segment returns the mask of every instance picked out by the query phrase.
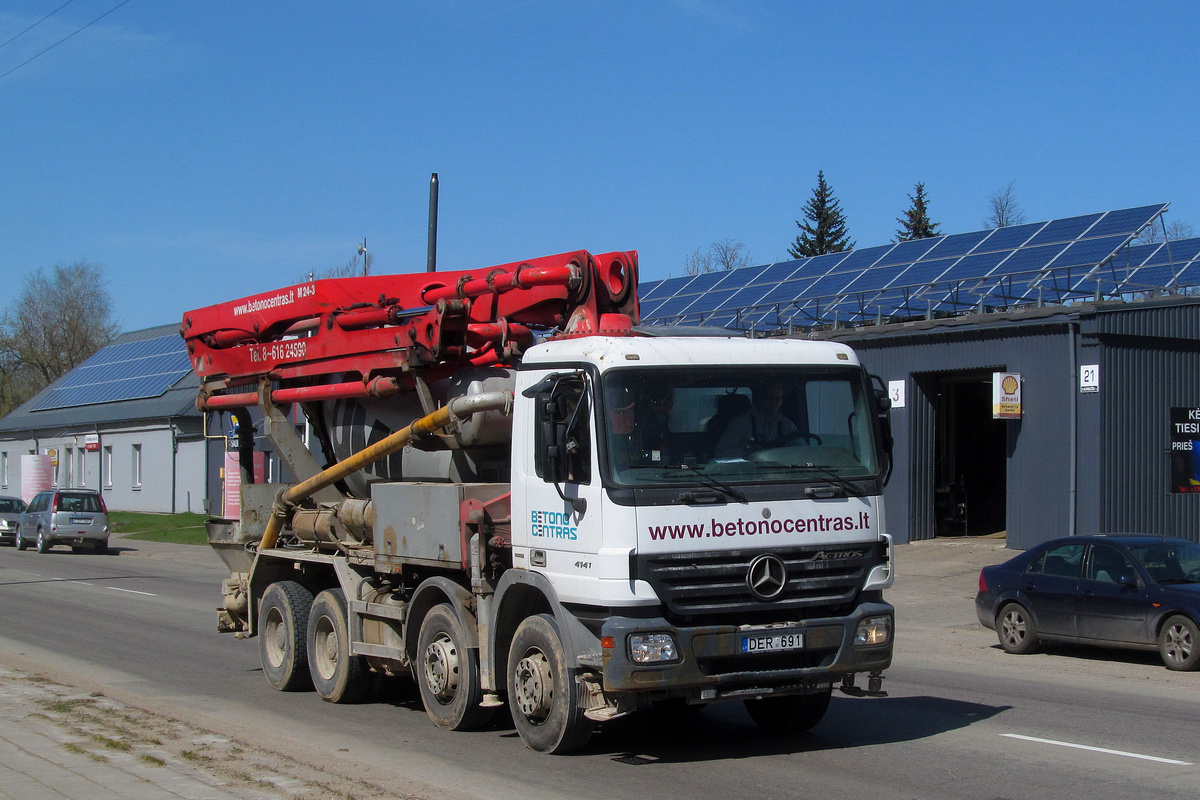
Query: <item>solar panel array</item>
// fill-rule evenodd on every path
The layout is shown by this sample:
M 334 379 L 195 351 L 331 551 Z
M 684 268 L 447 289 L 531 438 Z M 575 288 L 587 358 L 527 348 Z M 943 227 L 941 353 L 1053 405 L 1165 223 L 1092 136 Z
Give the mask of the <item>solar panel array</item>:
M 1035 223 L 922 239 L 784 262 L 644 283 L 641 294 L 642 322 L 653 324 L 700 324 L 739 329 L 763 329 L 844 322 L 850 324 L 1003 309 L 1036 304 L 1057 304 L 1097 296 L 1106 297 L 1200 283 L 1200 266 L 1190 240 L 1170 243 L 1170 255 L 1165 244 L 1127 247 L 1133 238 L 1166 210 L 1166 203 L 1146 206 Z
M 161 396 L 191 370 L 185 342 L 176 334 L 129 342 L 112 344 L 101 349 L 65 376 L 61 383 L 46 391 L 30 410 L 37 411 Z

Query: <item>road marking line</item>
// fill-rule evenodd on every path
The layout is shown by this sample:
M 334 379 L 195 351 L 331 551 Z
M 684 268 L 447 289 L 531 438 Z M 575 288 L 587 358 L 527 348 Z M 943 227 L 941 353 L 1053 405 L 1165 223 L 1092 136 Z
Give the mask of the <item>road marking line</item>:
M 155 594 L 141 591 L 133 590 L 126 589 L 118 587 L 106 587 L 114 590 L 128 593 L 132 593 L 147 596 L 158 596 Z
M 1187 766 L 1193 765 L 1190 762 L 1110 749 L 1028 736 L 1016 734 L 1000 734 L 1000 736 L 1038 743 L 1047 744 L 1095 752 L 1115 755 L 1163 763 Z
M 95 584 L 86 582 L 74 580 L 70 580 L 69 582 L 78 585 L 91 586 Z

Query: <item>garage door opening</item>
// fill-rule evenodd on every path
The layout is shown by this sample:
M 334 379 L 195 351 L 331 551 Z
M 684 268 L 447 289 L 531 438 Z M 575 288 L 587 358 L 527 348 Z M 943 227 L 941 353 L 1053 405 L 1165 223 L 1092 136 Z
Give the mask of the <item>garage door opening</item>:
M 934 451 L 934 502 L 936 536 L 982 536 L 1006 531 L 1007 422 L 992 418 L 992 372 L 986 371 L 937 376 L 935 444 Z

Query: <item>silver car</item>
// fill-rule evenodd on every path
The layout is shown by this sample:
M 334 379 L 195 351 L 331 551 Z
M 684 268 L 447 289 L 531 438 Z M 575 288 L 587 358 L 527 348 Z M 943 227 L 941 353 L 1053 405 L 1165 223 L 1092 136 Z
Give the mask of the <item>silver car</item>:
M 56 545 L 69 545 L 77 553 L 88 547 L 97 553 L 107 553 L 109 538 L 109 524 L 106 506 L 99 493 L 89 490 L 66 489 L 45 491 L 36 495 L 19 518 L 16 540 L 17 550 L 23 550 L 34 543 L 39 553 L 44 553 Z
M 16 544 L 15 532 L 21 513 L 25 511 L 27 505 L 20 497 L 0 496 L 0 544 Z

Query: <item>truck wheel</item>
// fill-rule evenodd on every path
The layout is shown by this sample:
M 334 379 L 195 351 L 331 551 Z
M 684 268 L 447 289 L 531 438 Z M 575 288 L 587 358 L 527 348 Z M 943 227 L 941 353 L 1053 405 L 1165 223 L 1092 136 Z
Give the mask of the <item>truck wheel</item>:
M 478 729 L 487 723 L 492 715 L 492 708 L 481 708 L 482 692 L 477 650 L 465 646 L 466 638 L 460 622 L 449 605 L 441 604 L 431 609 L 421 624 L 418 640 L 418 657 L 414 667 L 423 703 L 430 719 L 439 727 L 456 731 Z
M 798 695 L 745 700 L 744 704 L 747 711 L 756 724 L 770 732 L 780 734 L 800 733 L 809 730 L 821 721 L 829 706 L 832 689 L 827 689 L 814 694 Z
M 508 700 L 516 730 L 527 746 L 535 751 L 557 754 L 575 751 L 585 746 L 593 732 L 594 722 L 586 717 L 580 703 L 580 689 L 575 677 L 569 669 L 556 622 L 547 614 L 526 618 L 518 627 L 511 646 L 507 676 Z
M 307 623 L 307 659 L 309 671 L 315 689 L 324 700 L 334 703 L 352 703 L 362 700 L 370 686 L 364 676 L 368 670 L 362 656 L 351 656 L 348 620 L 348 608 L 343 590 L 336 588 L 323 591 L 313 600 Z
M 36 549 L 38 553 L 43 554 L 47 553 L 52 546 L 46 537 L 43 529 L 39 527 L 36 537 Z
M 1037 627 L 1029 611 L 1017 602 L 1010 602 L 1003 607 L 998 615 L 996 628 L 1000 645 L 1006 652 L 1014 654 L 1026 654 L 1034 651 L 1038 647 Z
M 18 525 L 14 531 L 16 549 L 19 551 L 25 551 L 27 548 L 27 544 L 21 533 L 20 527 Z
M 307 662 L 307 627 L 313 596 L 309 590 L 294 581 L 281 581 L 269 585 L 262 598 L 259 609 L 260 658 L 265 676 L 272 687 L 281 691 L 297 691 L 309 689 L 312 685 Z
M 1158 639 L 1158 646 L 1161 658 L 1168 669 L 1172 670 L 1185 671 L 1196 669 L 1200 662 L 1200 633 L 1195 623 L 1185 616 L 1176 615 L 1167 619 L 1160 632 Z

